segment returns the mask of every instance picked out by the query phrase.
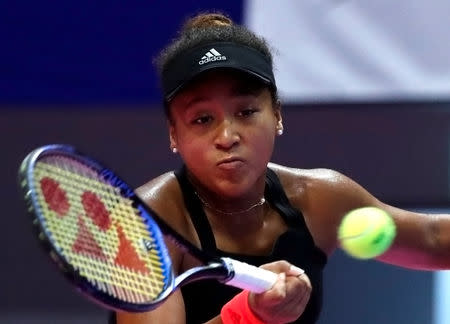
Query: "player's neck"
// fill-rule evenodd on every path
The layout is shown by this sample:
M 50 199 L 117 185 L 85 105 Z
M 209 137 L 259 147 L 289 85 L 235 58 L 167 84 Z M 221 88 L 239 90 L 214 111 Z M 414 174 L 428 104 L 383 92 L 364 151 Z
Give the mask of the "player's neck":
M 264 196 L 264 190 L 265 182 L 261 183 L 259 190 L 255 189 L 250 191 L 246 194 L 241 194 L 237 196 L 230 197 L 222 194 L 218 194 L 207 189 L 197 183 L 191 179 L 195 194 L 201 203 L 207 214 L 216 218 L 232 222 L 242 222 L 244 219 L 255 218 L 255 220 L 263 215 L 264 208 L 267 204 L 266 198 Z
M 215 213 L 224 215 L 229 216 L 250 213 L 262 206 L 266 203 L 265 197 L 263 196 L 253 202 L 248 203 L 248 200 L 240 204 L 231 203 L 225 202 L 217 203 L 217 201 L 213 203 L 209 200 L 196 191 L 195 193 L 205 208 L 209 209 Z

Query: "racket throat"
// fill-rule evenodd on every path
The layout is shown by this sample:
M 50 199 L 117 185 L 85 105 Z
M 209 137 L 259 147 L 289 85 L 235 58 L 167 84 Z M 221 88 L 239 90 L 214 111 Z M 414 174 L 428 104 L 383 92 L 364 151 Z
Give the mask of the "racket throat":
M 229 280 L 233 277 L 234 273 L 228 266 L 228 265 L 222 262 L 215 262 L 204 266 L 195 267 L 188 270 L 175 278 L 175 287 L 179 287 L 195 281 L 206 279 L 214 279 L 223 282 L 225 282 Z

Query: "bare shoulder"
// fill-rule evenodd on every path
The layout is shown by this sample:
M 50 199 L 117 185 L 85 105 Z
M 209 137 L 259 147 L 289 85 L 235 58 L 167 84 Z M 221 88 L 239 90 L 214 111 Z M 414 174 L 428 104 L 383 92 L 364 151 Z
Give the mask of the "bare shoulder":
M 177 188 L 178 183 L 177 182 L 176 177 L 173 171 L 169 171 L 149 181 L 136 189 L 136 193 L 138 194 L 141 199 L 148 203 L 157 203 L 160 199 L 161 195 L 174 195 L 181 194 L 179 188 Z
M 345 200 L 343 197 L 355 191 L 351 188 L 358 185 L 353 181 L 339 172 L 334 170 L 321 168 L 315 169 L 304 169 L 288 167 L 271 163 L 269 167 L 276 173 L 291 204 L 302 212 L 307 217 L 311 218 L 310 223 L 318 220 L 324 215 L 329 215 L 324 209 L 331 208 L 336 211 L 337 204 L 341 201 Z
M 329 255 L 337 246 L 336 230 L 343 216 L 349 211 L 359 207 L 373 205 L 377 204 L 377 199 L 373 196 L 357 183 L 343 174 L 337 171 L 329 169 L 303 169 L 287 167 L 271 163 L 268 167 L 276 172 L 289 200 L 293 206 L 302 212 L 308 227 L 317 245 Z
M 347 177 L 339 172 L 334 170 L 322 168 L 312 169 L 303 169 L 284 166 L 278 164 L 270 163 L 269 168 L 275 171 L 289 199 L 296 200 L 308 194 L 309 192 L 317 190 L 325 190 L 341 189 L 341 186 L 346 184 L 351 180 Z

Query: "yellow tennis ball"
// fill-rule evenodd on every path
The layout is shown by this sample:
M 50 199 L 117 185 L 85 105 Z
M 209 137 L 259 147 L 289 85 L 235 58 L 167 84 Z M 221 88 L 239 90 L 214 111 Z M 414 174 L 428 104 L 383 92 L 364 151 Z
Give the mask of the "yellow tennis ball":
M 376 257 L 382 254 L 391 246 L 396 234 L 396 226 L 391 216 L 385 211 L 375 207 L 363 207 L 351 211 L 345 215 L 338 229 L 338 239 L 342 249 L 351 256 L 360 259 L 368 259 Z

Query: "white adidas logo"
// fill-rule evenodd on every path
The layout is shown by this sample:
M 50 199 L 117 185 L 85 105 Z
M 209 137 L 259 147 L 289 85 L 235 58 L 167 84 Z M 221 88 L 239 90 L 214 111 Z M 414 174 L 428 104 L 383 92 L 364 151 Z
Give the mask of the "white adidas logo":
M 198 65 L 203 65 L 203 64 L 215 61 L 225 60 L 227 59 L 226 56 L 223 55 L 213 48 L 212 48 L 207 52 L 205 54 L 198 63 L 200 64 Z

